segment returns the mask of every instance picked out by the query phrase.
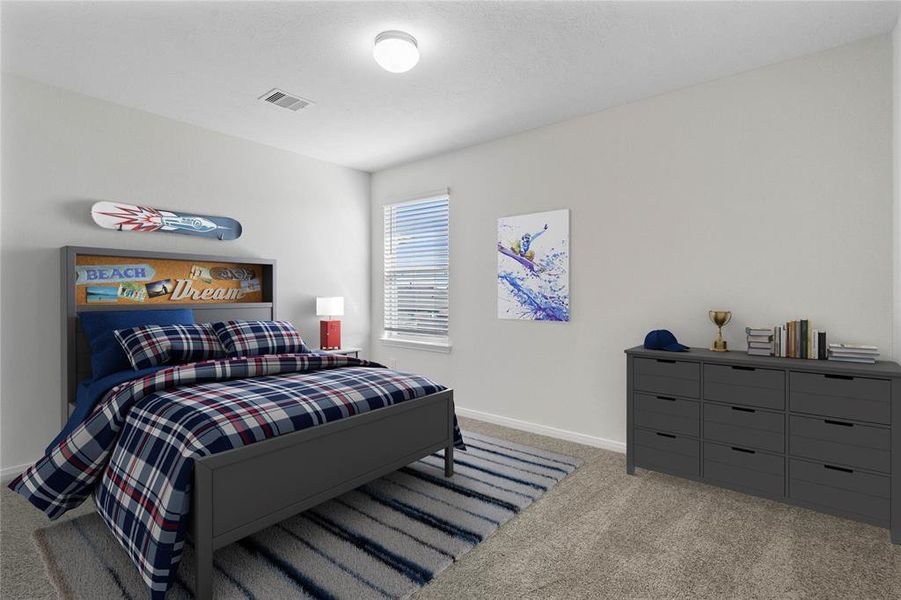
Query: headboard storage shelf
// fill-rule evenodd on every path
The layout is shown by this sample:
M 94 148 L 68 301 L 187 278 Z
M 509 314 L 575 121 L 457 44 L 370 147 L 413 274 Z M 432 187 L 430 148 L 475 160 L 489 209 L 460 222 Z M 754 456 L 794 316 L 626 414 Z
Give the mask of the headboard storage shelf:
M 74 403 L 77 384 L 91 374 L 90 347 L 79 325 L 78 313 L 96 311 L 193 309 L 197 323 L 236 319 L 255 319 L 270 320 L 275 318 L 276 261 L 268 259 L 138 251 L 118 249 L 65 246 L 61 249 L 63 338 L 62 351 L 63 384 L 62 421 L 66 420 Z
M 272 302 L 252 302 L 230 303 L 218 303 L 214 302 L 206 303 L 194 303 L 182 302 L 164 307 L 158 304 L 127 304 L 77 305 L 77 313 L 96 311 L 109 310 L 123 311 L 121 310 L 145 310 L 150 309 L 154 310 L 172 308 L 207 309 L 212 305 L 219 309 L 232 308 L 267 308 L 272 306 Z

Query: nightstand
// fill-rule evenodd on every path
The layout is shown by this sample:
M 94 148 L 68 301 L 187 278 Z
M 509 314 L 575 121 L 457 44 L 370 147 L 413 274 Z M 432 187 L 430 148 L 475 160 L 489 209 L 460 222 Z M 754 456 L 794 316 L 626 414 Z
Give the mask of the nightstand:
M 334 350 L 324 350 L 320 349 L 315 351 L 348 356 L 352 356 L 355 358 L 359 358 L 359 354 L 362 349 L 355 347 L 347 347 Z

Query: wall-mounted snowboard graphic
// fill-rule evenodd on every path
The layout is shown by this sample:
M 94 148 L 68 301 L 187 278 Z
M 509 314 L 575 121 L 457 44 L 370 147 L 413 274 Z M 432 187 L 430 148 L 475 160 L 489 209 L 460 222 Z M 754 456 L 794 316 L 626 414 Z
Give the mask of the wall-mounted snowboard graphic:
M 242 225 L 236 220 L 225 217 L 192 214 L 165 210 L 116 202 L 96 202 L 92 207 L 91 214 L 95 223 L 104 228 L 125 231 L 138 231 L 151 232 L 158 231 L 182 234 L 222 240 L 234 240 L 242 235 Z

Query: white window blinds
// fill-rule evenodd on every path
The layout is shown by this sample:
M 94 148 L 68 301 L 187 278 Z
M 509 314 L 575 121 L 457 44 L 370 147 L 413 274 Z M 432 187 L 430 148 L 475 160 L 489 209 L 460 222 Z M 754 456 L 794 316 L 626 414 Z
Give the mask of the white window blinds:
M 385 337 L 446 344 L 448 335 L 449 225 L 448 194 L 444 193 L 384 207 L 384 329 Z

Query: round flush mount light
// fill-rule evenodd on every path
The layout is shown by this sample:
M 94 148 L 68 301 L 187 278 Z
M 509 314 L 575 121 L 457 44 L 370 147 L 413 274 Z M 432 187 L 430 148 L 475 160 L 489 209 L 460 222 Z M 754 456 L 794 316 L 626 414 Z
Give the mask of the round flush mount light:
M 376 62 L 383 68 L 392 73 L 403 73 L 413 68 L 419 62 L 419 53 L 416 39 L 410 34 L 400 31 L 393 30 L 383 32 L 376 36 L 373 53 Z

